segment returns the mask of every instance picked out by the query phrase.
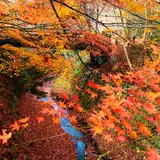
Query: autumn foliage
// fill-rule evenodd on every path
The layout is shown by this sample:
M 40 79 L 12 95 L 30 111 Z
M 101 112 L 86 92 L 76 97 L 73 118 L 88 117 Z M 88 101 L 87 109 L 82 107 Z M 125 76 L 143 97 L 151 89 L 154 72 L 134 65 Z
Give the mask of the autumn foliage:
M 42 1 L 36 0 L 29 1 L 25 0 L 18 1 L 8 1 L 0 2 L 0 41 L 4 41 L 9 38 L 20 43 L 18 47 L 13 44 L 2 44 L 0 47 L 0 76 L 17 80 L 20 76 L 24 80 L 30 80 L 27 76 L 26 72 L 35 70 L 44 74 L 48 73 L 63 77 L 57 82 L 61 85 L 64 81 L 71 83 L 72 91 L 67 94 L 65 90 L 63 92 L 58 87 L 57 91 L 61 91 L 57 97 L 58 105 L 65 110 L 74 110 L 78 113 L 84 112 L 87 116 L 86 120 L 88 127 L 94 137 L 98 135 L 102 136 L 107 144 L 116 140 L 122 143 L 126 143 L 130 144 L 146 139 L 148 143 L 152 140 L 156 140 L 160 133 L 160 55 L 159 40 L 151 39 L 151 35 L 159 32 L 160 26 L 160 22 L 158 2 L 152 0 L 148 1 L 141 0 L 137 1 L 133 0 L 118 0 L 114 1 L 100 0 L 94 0 L 92 4 L 89 0 L 69 1 L 70 0 L 60 1 L 56 0 L 50 1 L 46 0 Z M 100 3 L 103 11 L 103 7 L 108 6 L 117 8 L 119 12 L 121 32 L 109 27 L 98 19 L 98 10 L 94 10 Z M 20 130 L 29 127 L 29 117 L 25 117 L 13 121 L 8 127 L 2 127 L 0 137 L 1 143 L 5 145 Z M 92 68 L 83 62 L 83 57 L 79 56 L 81 52 L 91 56 L 100 57 L 105 56 L 112 66 L 113 69 L 105 71 L 94 66 Z M 157 146 L 146 145 L 142 144 L 144 150 L 142 151 L 148 158 L 148 160 L 160 160 L 159 149 Z M 46 109 L 44 105 L 55 105 L 52 100 L 46 104 L 42 104 L 43 108 L 40 113 L 43 115 L 52 115 L 52 120 L 55 125 L 60 123 L 57 113 L 54 109 Z M 133 53 L 136 53 L 129 50 L 141 46 L 138 52 L 143 62 L 141 65 L 136 65 L 136 61 L 129 60 Z M 81 69 L 81 75 L 75 76 L 76 61 L 80 61 L 84 65 Z M 36 115 L 37 126 L 45 120 L 43 116 Z M 76 116 L 72 115 L 69 120 L 75 125 L 79 123 Z M 98 25 L 101 25 L 104 33 L 109 33 L 112 37 L 107 36 L 99 31 Z M 87 97 L 87 108 L 83 103 L 85 97 Z M 123 70 L 114 70 L 120 66 L 123 66 Z M 89 73 L 89 79 L 84 77 Z M 72 51 L 74 55 L 68 55 Z M 90 106 L 95 102 L 96 106 Z M 92 7 L 87 9 L 88 4 Z M 143 52 L 148 53 L 143 56 Z M 97 73 L 99 77 L 94 77 Z M 122 53 L 124 62 L 121 58 Z M 100 158 L 106 155 L 104 153 Z M 85 78 L 85 85 L 83 83 Z

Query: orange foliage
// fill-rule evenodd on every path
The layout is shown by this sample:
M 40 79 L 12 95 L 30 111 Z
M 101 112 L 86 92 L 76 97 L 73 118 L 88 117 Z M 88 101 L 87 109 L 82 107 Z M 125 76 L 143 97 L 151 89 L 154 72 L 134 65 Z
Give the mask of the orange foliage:
M 20 0 L 12 3 L 8 1 L 4 2 L 0 2 L 0 29 L 2 36 L 0 37 L 10 37 L 20 41 L 24 46 L 22 47 L 30 47 L 35 50 L 32 51 L 7 44 L 0 46 L 1 49 L 5 58 L 0 57 L 0 73 L 12 76 L 14 75 L 19 76 L 22 70 L 33 67 L 45 73 L 50 72 L 54 73 L 57 75 L 65 68 L 66 68 L 73 63 L 71 62 L 60 55 L 64 49 L 76 49 L 72 46 L 79 44 L 83 44 L 88 52 L 96 56 L 102 53 L 112 56 L 112 55 L 116 56 L 114 49 L 115 46 L 111 43 L 111 39 L 103 35 L 91 32 L 91 23 L 88 22 L 89 19 L 59 3 L 54 4 L 57 10 L 57 13 L 55 12 L 48 1 L 44 0 L 43 2 L 36 0 L 29 1 L 25 0 Z M 154 56 L 156 57 L 154 62 L 146 60 L 145 65 L 141 68 L 135 71 L 131 71 L 124 74 L 121 73 L 101 75 L 101 79 L 105 84 L 99 84 L 90 80 L 87 83 L 87 88 L 83 91 L 90 95 L 90 100 L 96 99 L 103 91 L 103 97 L 96 109 L 92 110 L 88 114 L 88 120 L 94 137 L 97 134 L 103 135 L 104 138 L 108 143 L 113 141 L 112 136 L 108 133 L 113 132 L 115 133 L 115 137 L 122 142 L 127 142 L 129 138 L 137 140 L 141 137 L 141 133 L 148 138 L 153 136 L 152 130 L 150 128 L 150 124 L 158 135 L 160 131 L 160 110 L 159 106 L 160 92 L 160 52 L 159 45 L 154 42 L 150 41 L 150 47 L 153 51 Z M 149 22 L 153 21 L 157 24 L 160 20 L 159 13 L 154 0 L 149 1 L 141 0 L 118 0 L 116 1 L 108 1 L 114 5 L 118 5 L 120 8 L 128 10 L 131 15 L 138 14 L 136 15 L 142 19 L 147 10 L 153 9 L 151 15 L 149 11 L 147 14 Z M 81 100 L 76 94 L 72 94 L 70 99 L 68 94 L 64 92 L 59 95 L 62 100 L 58 104 L 62 109 L 73 108 L 79 112 L 84 112 L 80 104 Z M 40 113 L 44 114 L 51 115 L 54 124 L 59 124 L 60 122 L 56 112 L 58 112 L 63 116 L 63 112 L 43 107 Z M 10 125 L 12 131 L 18 131 L 20 127 L 24 128 L 28 127 L 29 116 L 17 121 Z M 148 148 L 148 159 L 153 160 L 160 159 L 156 149 Z M 4 128 L 0 137 L 0 139 L 4 145 L 12 135 L 11 131 L 8 134 Z M 78 2 L 74 1 L 65 1 L 67 4 L 81 12 L 80 4 L 84 1 L 79 0 Z M 38 123 L 45 121 L 43 117 L 37 116 L 36 119 Z M 69 118 L 73 123 L 77 123 L 77 117 L 73 116 Z M 49 101 L 48 103 L 40 103 L 43 105 L 53 106 L 53 101 Z M 145 37 L 139 39 L 139 43 L 144 43 Z M 77 91 L 82 92 L 83 88 L 76 86 Z M 144 122 L 137 119 L 137 115 L 140 115 Z M 88 31 L 82 31 L 86 29 L 87 27 Z M 155 28 L 159 28 L 158 24 Z M 77 27 L 80 31 L 76 31 Z
M 2 130 L 2 135 L 0 135 L 0 140 L 2 140 L 2 144 L 6 143 L 8 140 L 9 139 L 11 138 L 12 134 L 11 132 L 7 133 L 5 129 Z

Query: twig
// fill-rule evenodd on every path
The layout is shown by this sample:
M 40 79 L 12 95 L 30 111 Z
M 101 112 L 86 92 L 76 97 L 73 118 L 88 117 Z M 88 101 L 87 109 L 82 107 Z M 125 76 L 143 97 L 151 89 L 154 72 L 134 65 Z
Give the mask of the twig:
M 52 0 L 50 0 L 51 5 L 54 12 L 56 16 L 60 23 L 62 29 L 65 35 L 66 33 L 66 29 L 65 28 L 67 27 L 64 26 L 60 17 L 58 14 L 58 13 L 54 5 Z M 66 37 L 68 40 L 70 44 L 74 50 L 74 51 L 77 55 L 82 64 L 85 66 L 88 71 L 92 70 L 88 67 L 89 66 L 85 64 L 82 59 L 78 52 L 74 47 L 71 42 L 70 38 L 67 36 Z
M 61 1 L 56 0 L 52 0 L 72 10 L 84 16 L 89 18 L 97 23 L 98 23 L 102 26 L 108 29 L 109 28 L 105 25 L 106 24 L 100 21 L 85 13 L 81 12 L 81 11 L 76 9 Z M 116 32 L 113 31 L 113 33 L 119 37 L 123 40 L 126 41 L 126 39 Z M 51 0 L 50 0 L 51 2 L 53 1 Z
M 135 140 L 131 142 L 129 142 L 117 147 L 112 150 L 107 152 L 100 155 L 99 156 L 97 160 L 99 160 L 103 157 L 113 152 L 118 149 L 123 148 L 121 147 L 127 146 L 134 143 L 135 142 L 139 142 L 143 140 L 148 138 L 149 137 L 144 137 L 138 140 Z M 158 134 L 156 133 L 154 134 L 152 135 L 155 136 Z
M 127 43 L 123 44 L 123 46 L 126 58 L 129 66 L 131 70 L 133 70 L 131 62 L 130 62 L 127 50 L 127 48 L 126 48 L 129 43 L 130 42 L 125 42 Z
M 107 1 L 108 5 L 109 4 L 117 8 L 119 8 L 131 14 L 136 17 L 141 18 L 139 19 L 145 20 L 150 22 L 154 22 L 158 24 L 160 24 L 160 22 L 156 20 L 150 20 L 141 16 L 130 11 L 125 8 L 123 8 L 114 4 L 111 3 Z M 104 0 L 105 1 L 106 3 L 106 0 Z
M 62 136 L 68 133 L 63 133 L 55 136 L 53 136 L 42 138 L 36 139 L 25 142 L 17 144 L 15 144 L 16 146 L 21 145 L 33 143 L 39 141 L 47 140 L 50 139 Z

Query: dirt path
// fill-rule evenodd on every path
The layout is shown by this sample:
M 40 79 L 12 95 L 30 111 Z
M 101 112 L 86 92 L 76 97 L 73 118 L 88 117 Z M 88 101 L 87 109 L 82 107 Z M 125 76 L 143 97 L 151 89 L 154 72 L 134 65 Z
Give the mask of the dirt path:
M 77 156 L 76 153 L 76 149 L 74 144 L 70 135 L 66 134 L 61 128 L 60 125 L 53 124 L 52 119 L 52 117 L 46 117 L 40 113 L 41 109 L 42 109 L 39 101 L 32 95 L 28 93 L 27 93 L 22 96 L 22 97 L 19 104 L 19 111 L 20 115 L 26 117 L 30 117 L 29 123 L 29 127 L 24 130 L 22 138 L 19 142 L 20 143 L 31 142 L 28 144 L 24 145 L 26 154 L 26 159 L 29 160 L 48 160 L 46 159 L 55 160 L 75 160 Z M 42 116 L 44 117 L 44 121 L 42 121 L 39 125 L 37 120 L 36 119 L 37 116 Z M 24 159 L 24 156 L 20 158 Z
M 44 115 L 44 114 L 40 112 L 43 110 L 43 106 L 40 104 L 40 100 L 35 96 L 29 93 L 24 93 L 26 94 L 23 94 L 19 103 L 19 109 L 18 111 L 21 116 L 25 117 L 29 117 L 29 127 L 24 130 L 23 135 L 23 139 L 18 143 L 31 142 L 28 146 L 26 143 L 25 150 L 27 156 L 26 156 L 28 160 L 48 160 L 46 159 L 55 160 L 75 160 L 77 156 L 76 151 L 75 145 L 72 141 L 72 139 L 70 135 L 65 133 L 64 132 L 61 128 L 61 126 L 59 125 L 54 124 L 51 116 Z M 51 91 L 52 87 L 53 80 L 48 82 L 43 83 L 43 87 L 39 87 L 38 89 L 45 92 L 48 92 L 47 96 L 49 96 Z M 43 117 L 45 120 L 38 123 L 37 117 Z M 42 81 L 44 80 L 42 79 L 48 77 L 46 76 L 39 80 Z M 48 108 L 50 108 L 49 105 Z
M 27 160 L 48 160 L 46 159 L 53 160 L 76 160 L 77 158 L 76 148 L 71 136 L 63 131 L 60 125 L 53 124 L 53 121 L 52 116 L 47 116 L 40 112 L 42 111 L 44 106 L 42 106 L 39 99 L 35 96 L 29 93 L 24 93 L 26 94 L 23 94 L 19 103 L 18 111 L 22 118 L 23 117 L 28 117 L 30 118 L 29 123 L 29 127 L 24 129 L 23 134 L 17 143 L 21 144 L 22 143 L 24 148 L 23 153 L 20 157 L 20 160 L 24 159 Z M 38 90 L 48 92 L 47 96 L 50 96 L 53 81 L 48 81 L 50 82 L 45 82 L 42 87 L 38 87 Z M 87 155 L 87 160 L 93 160 L 95 159 L 92 154 Z M 39 123 L 38 124 L 37 117 L 43 117 L 45 121 L 43 121 Z M 94 152 L 92 148 L 92 151 L 88 150 L 90 152 Z M 43 79 L 38 80 L 43 82 Z M 50 108 L 49 105 L 48 108 Z M 88 147 L 91 148 L 91 146 Z M 45 78 L 47 77 L 42 77 Z M 28 144 L 26 143 L 29 142 Z

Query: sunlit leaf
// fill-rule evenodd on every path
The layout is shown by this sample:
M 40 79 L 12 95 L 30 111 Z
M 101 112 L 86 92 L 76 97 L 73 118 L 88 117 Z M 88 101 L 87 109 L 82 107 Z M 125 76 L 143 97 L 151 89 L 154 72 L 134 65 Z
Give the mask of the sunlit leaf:
M 2 135 L 0 135 L 0 140 L 2 140 L 2 144 L 6 143 L 8 140 L 9 139 L 11 138 L 12 134 L 11 132 L 7 133 L 5 129 L 2 129 Z

